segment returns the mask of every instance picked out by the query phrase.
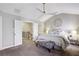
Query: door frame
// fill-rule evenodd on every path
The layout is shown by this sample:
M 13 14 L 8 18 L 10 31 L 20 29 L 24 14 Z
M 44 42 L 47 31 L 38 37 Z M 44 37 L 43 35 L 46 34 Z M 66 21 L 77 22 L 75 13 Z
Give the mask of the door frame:
M 21 23 L 25 22 L 32 23 L 32 28 L 33 34 L 32 32 L 33 36 L 33 41 L 34 41 L 36 36 L 38 35 L 38 25 L 37 28 L 37 35 L 34 33 L 36 30 L 36 25 L 34 24 L 38 24 L 38 23 L 30 21 L 20 20 L 21 21 L 23 22 Z M 15 19 L 14 22 L 14 27 L 13 25 L 14 31 L 14 45 L 15 43 L 15 20 L 19 20 L 17 19 Z M 22 41 L 23 41 L 23 40 L 22 39 Z
M 15 25 L 16 27 L 16 23 L 15 23 L 17 20 L 21 22 L 23 22 L 21 20 L 17 19 L 15 19 L 14 22 L 14 27 L 13 25 L 14 31 L 13 35 L 14 33 L 14 38 L 13 45 L 16 46 L 23 44 L 22 43 L 22 42 L 18 44 L 15 44 L 15 43 L 16 37 L 15 39 L 16 35 L 16 30 L 14 29 L 16 29 Z M 22 29 L 21 30 L 21 35 L 22 37 Z M 22 24 L 20 24 L 21 26 L 22 27 Z M 22 39 L 23 38 L 21 38 L 21 39 Z
M 26 22 L 27 23 L 31 23 L 32 25 L 32 35 L 33 33 L 33 22 L 31 21 L 22 21 L 22 23 Z M 22 26 L 23 26 L 23 25 L 22 24 Z M 32 36 L 33 38 L 33 35 Z

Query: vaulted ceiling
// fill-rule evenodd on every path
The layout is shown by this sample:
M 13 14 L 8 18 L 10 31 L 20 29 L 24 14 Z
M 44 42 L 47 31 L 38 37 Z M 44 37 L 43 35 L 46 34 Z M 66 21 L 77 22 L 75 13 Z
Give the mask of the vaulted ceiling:
M 42 9 L 42 4 L 41 3 L 0 3 L 0 10 L 10 14 L 9 13 L 15 15 L 21 16 L 27 18 L 27 19 L 31 19 L 31 20 L 38 20 L 38 19 L 41 20 L 41 18 L 40 17 L 42 16 L 43 19 L 44 17 L 50 17 L 50 16 L 44 16 L 44 17 L 42 15 L 43 15 L 42 13 L 37 10 L 37 8 Z M 53 13 L 57 11 L 58 13 L 70 13 L 70 14 L 79 14 L 79 4 L 78 3 L 46 3 L 46 12 L 48 12 L 48 13 Z M 52 16 L 53 16 L 53 15 Z M 40 18 L 40 19 L 39 18 Z M 46 19 L 46 18 L 45 19 Z

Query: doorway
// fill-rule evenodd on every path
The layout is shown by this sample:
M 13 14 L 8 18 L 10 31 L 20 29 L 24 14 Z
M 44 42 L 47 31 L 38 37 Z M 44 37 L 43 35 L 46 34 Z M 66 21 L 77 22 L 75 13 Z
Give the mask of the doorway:
M 33 24 L 30 22 L 23 22 L 22 25 L 23 23 L 22 28 L 22 40 L 32 40 L 33 38 Z
M 14 31 L 15 29 L 15 34 L 14 32 L 15 36 L 14 45 L 16 46 L 21 45 L 25 42 L 24 41 L 28 40 L 32 40 L 33 30 L 32 28 L 33 26 L 32 22 L 21 21 L 19 20 L 15 20 L 15 27 Z
M 15 46 L 22 45 L 25 41 L 29 40 L 27 41 L 32 41 L 32 42 L 37 38 L 38 34 L 38 23 L 33 22 L 31 21 L 27 21 L 15 20 L 15 27 L 14 31 L 15 29 L 14 38 L 15 36 L 14 44 Z

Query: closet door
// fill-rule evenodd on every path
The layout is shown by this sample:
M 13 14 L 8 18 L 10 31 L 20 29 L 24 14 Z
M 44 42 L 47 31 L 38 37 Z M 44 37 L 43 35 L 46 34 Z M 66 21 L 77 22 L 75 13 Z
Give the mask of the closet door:
M 15 42 L 15 46 L 21 45 L 22 43 L 22 21 L 18 20 L 15 20 L 15 40 L 14 44 Z
M 2 48 L 2 16 L 0 16 L 0 51 Z

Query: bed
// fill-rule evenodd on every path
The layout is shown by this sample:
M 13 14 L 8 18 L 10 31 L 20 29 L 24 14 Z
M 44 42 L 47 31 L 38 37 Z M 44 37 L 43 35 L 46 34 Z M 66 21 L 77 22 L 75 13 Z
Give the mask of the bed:
M 42 34 L 40 35 L 39 35 L 35 41 L 36 42 L 36 46 L 41 46 L 46 48 L 50 51 L 53 49 L 59 50 L 63 50 L 68 46 L 69 42 L 67 39 L 68 38 L 66 38 L 62 35 L 57 35 L 53 34 L 55 35 L 49 34 Z

